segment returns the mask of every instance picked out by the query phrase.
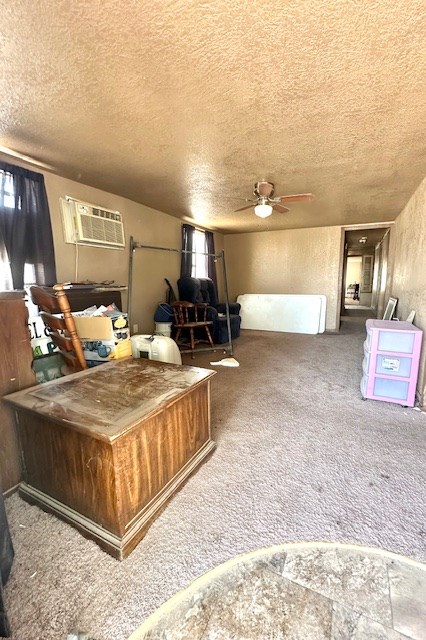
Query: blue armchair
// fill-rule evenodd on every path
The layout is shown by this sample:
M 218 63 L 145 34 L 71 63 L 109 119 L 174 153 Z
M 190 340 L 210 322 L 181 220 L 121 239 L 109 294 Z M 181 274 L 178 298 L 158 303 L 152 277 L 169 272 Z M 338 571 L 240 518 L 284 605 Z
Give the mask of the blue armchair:
M 211 279 L 206 278 L 181 277 L 177 283 L 179 295 L 179 299 L 194 303 L 203 302 L 208 304 L 208 319 L 213 321 L 213 331 L 212 329 L 213 340 L 215 344 L 222 344 L 229 341 L 226 314 L 226 304 L 218 302 L 215 284 Z M 240 303 L 229 303 L 231 338 L 237 338 L 240 334 L 240 330 L 241 318 L 239 314 L 241 307 Z

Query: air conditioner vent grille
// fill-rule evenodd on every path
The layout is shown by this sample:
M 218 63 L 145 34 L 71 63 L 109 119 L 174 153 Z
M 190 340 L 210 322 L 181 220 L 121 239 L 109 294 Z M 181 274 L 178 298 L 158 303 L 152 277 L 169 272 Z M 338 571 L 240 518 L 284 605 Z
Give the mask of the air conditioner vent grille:
M 79 244 L 83 244 L 108 248 L 124 248 L 125 244 L 124 229 L 121 213 L 114 211 L 102 209 L 86 203 L 77 201 L 67 197 L 66 199 L 61 199 L 62 211 L 64 227 L 65 241 Z
M 91 240 L 111 244 L 124 244 L 123 229 L 121 222 L 116 222 L 113 220 L 100 218 L 88 215 L 81 215 L 80 219 L 82 232 L 82 237 L 87 240 Z

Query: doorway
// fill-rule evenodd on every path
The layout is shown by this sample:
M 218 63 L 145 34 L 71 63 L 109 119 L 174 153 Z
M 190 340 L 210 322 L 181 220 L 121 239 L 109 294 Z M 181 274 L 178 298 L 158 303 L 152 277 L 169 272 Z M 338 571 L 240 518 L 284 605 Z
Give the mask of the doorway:
M 390 227 L 386 225 L 373 228 L 363 226 L 345 229 L 342 272 L 341 315 L 347 315 L 352 313 L 356 310 L 363 311 L 371 317 L 382 317 L 387 275 L 387 265 Z

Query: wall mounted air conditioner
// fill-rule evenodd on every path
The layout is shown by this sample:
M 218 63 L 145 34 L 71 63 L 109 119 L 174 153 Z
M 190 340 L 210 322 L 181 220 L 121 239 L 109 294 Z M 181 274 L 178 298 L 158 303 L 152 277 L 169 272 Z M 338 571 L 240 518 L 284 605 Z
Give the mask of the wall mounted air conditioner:
M 61 198 L 61 208 L 65 242 L 75 244 L 79 244 L 107 248 L 125 248 L 124 228 L 120 212 L 100 208 L 91 204 L 75 200 L 69 197 Z

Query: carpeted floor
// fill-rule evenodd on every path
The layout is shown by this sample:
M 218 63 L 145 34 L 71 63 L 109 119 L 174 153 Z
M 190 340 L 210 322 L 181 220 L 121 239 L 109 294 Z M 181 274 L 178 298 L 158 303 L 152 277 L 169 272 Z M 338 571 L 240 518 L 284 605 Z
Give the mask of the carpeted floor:
M 337 541 L 376 546 L 426 561 L 425 500 L 426 413 L 391 404 L 361 400 L 359 388 L 363 350 L 365 320 L 360 309 L 357 317 L 346 317 L 340 335 L 306 335 L 245 331 L 235 343 L 234 357 L 241 363 L 239 368 L 218 367 L 212 383 L 212 423 L 217 449 L 173 499 L 129 558 L 119 564 L 66 524 L 13 496 L 6 501 L 16 554 L 11 577 L 5 591 L 14 640 L 63 639 L 71 629 L 82 629 L 98 640 L 125 640 L 156 607 L 198 576 L 238 554 L 281 543 L 303 540 Z M 202 367 L 224 356 L 219 352 L 185 359 L 187 363 Z

